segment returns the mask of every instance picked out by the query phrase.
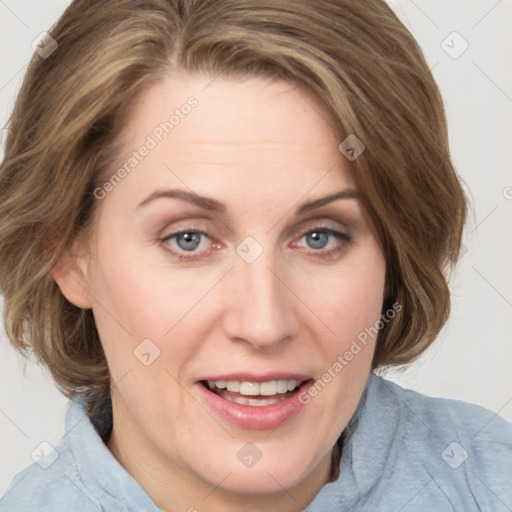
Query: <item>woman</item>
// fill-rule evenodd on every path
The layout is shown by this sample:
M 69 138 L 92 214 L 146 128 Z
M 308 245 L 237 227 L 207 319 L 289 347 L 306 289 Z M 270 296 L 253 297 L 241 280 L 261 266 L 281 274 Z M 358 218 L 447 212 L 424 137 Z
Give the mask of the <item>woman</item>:
M 253 511 L 410 510 L 506 510 L 512 508 L 512 427 L 490 411 L 461 402 L 431 398 L 405 390 L 377 376 L 382 368 L 411 362 L 431 344 L 448 318 L 450 300 L 445 272 L 457 261 L 467 203 L 450 159 L 442 101 L 416 42 L 383 1 L 244 0 L 120 0 L 101 2 L 73 1 L 42 47 L 55 49 L 34 58 L 13 111 L 0 178 L 2 201 L 0 286 L 5 297 L 5 323 L 10 340 L 20 351 L 33 351 L 71 401 L 61 445 L 16 477 L 1 502 L 2 510 L 82 510 Z

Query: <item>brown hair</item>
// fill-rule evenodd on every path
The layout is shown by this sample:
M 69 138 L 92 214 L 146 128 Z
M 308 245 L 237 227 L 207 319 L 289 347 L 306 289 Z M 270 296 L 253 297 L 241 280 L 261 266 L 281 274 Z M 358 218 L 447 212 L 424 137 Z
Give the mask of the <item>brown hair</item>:
M 91 311 L 77 308 L 63 297 L 50 272 L 66 248 L 89 226 L 95 204 L 93 188 L 115 157 L 120 114 L 139 91 L 171 72 L 196 71 L 229 76 L 259 75 L 287 80 L 304 88 L 321 100 L 331 114 L 341 141 L 349 134 L 356 134 L 367 148 L 354 162 L 355 179 L 366 210 L 378 234 L 387 262 L 387 297 L 383 309 L 398 301 L 403 311 L 381 328 L 372 368 L 409 363 L 432 343 L 449 316 L 450 298 L 445 272 L 457 259 L 466 213 L 466 198 L 450 159 L 443 106 L 440 94 L 416 41 L 383 0 L 126 0 L 74 0 L 50 33 L 59 46 L 46 59 L 34 54 L 9 122 L 4 159 L 0 168 L 0 287 L 5 297 L 5 327 L 13 346 L 25 353 L 29 348 L 50 370 L 58 386 L 68 397 L 90 389 L 108 390 L 109 372 Z

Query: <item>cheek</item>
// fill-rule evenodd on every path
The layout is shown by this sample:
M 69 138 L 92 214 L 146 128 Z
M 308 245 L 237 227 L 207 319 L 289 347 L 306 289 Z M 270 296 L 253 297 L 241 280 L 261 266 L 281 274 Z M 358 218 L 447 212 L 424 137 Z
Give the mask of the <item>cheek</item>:
M 313 316 L 308 324 L 312 329 L 316 325 L 315 339 L 324 339 L 326 348 L 329 352 L 342 350 L 361 334 L 378 323 L 381 313 L 385 283 L 385 261 L 380 251 L 375 247 L 372 251 L 368 251 L 358 263 L 348 262 L 336 272 L 329 271 L 317 274 L 314 280 L 300 280 L 300 284 L 297 290 Z
M 95 253 L 89 269 L 89 281 L 92 295 L 96 303 L 95 314 L 100 329 L 119 331 L 124 338 L 129 333 L 132 338 L 149 337 L 148 329 L 152 324 L 156 329 L 155 320 L 160 317 L 163 323 L 162 308 L 168 306 L 160 295 L 162 294 L 162 287 L 156 279 L 157 272 L 153 270 L 152 264 L 144 259 L 144 254 L 136 245 L 130 235 L 122 225 L 108 224 L 105 219 L 116 218 L 115 204 L 103 212 L 101 222 L 98 229 L 98 236 L 95 240 Z
M 201 314 L 202 324 L 212 326 L 212 321 L 222 321 L 222 313 L 219 308 L 224 301 L 218 294 L 228 289 L 218 283 L 225 269 L 219 268 L 179 269 L 166 266 L 164 259 L 153 251 L 130 244 L 128 234 L 112 227 L 98 241 L 100 260 L 93 269 L 92 293 L 97 303 L 94 313 L 100 335 L 108 358 L 117 363 L 132 357 L 135 349 L 143 339 L 151 339 L 166 353 L 179 354 L 178 359 L 183 360 L 200 347 L 194 345 L 194 340 L 205 338 L 196 321 L 192 322 L 193 329 L 189 330 L 191 318 Z M 287 280 L 302 304 L 297 304 L 304 335 L 307 331 L 317 342 L 312 350 L 323 353 L 326 363 L 334 356 L 343 352 L 358 335 L 377 321 L 381 311 L 385 273 L 384 258 L 375 243 L 367 243 L 352 251 L 341 266 L 318 266 L 313 274 L 311 266 L 303 267 L 301 263 L 289 270 Z M 290 295 L 290 307 L 297 299 Z
M 207 300 L 200 301 L 218 280 L 218 276 L 209 274 L 200 279 L 196 273 L 179 271 L 146 260 L 139 250 L 116 252 L 116 243 L 110 241 L 108 247 L 113 248 L 94 269 L 93 286 L 91 292 L 95 298 L 94 316 L 114 381 L 135 365 L 136 373 L 143 368 L 135 358 L 141 350 L 157 353 L 159 358 L 151 367 L 156 368 L 165 362 L 168 368 L 177 368 L 199 350 L 199 340 L 205 339 L 201 324 L 197 322 L 198 311 L 205 320 L 211 314 Z M 151 374 L 145 372 L 145 379 Z

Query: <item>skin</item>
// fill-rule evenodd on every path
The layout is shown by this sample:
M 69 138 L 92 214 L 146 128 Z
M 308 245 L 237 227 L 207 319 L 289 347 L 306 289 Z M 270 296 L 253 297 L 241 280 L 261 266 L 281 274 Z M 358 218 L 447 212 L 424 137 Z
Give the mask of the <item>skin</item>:
M 334 131 L 328 115 L 312 97 L 284 82 L 256 78 L 232 80 L 185 74 L 152 85 L 137 98 L 126 113 L 120 167 L 172 111 L 194 96 L 199 104 L 117 185 L 97 205 L 92 233 L 61 259 L 53 274 L 67 299 L 82 308 L 92 308 L 111 372 L 114 427 L 108 445 L 113 454 L 150 495 L 158 507 L 170 511 L 280 510 L 293 511 L 303 510 L 329 478 L 332 447 L 353 414 L 370 370 L 375 340 L 369 342 L 296 417 L 270 432 L 238 428 L 209 411 L 197 392 L 196 381 L 202 376 L 248 371 L 258 374 L 273 371 L 300 372 L 319 380 L 362 330 L 379 320 L 385 285 L 385 257 L 358 199 L 340 199 L 298 216 L 295 210 L 304 203 L 347 189 L 356 190 L 350 162 L 337 150 L 341 141 Z M 138 206 L 150 193 L 166 189 L 179 189 L 210 197 L 226 205 L 226 213 L 210 212 L 177 198 L 160 198 Z M 181 228 L 208 232 L 195 250 L 196 260 L 179 259 L 165 248 L 190 256 L 176 239 L 162 240 Z M 264 251 L 253 263 L 246 263 L 235 250 L 246 236 L 253 237 Z M 143 339 L 151 339 L 161 352 L 151 365 L 145 367 L 133 354 Z M 255 444 L 263 456 L 252 468 L 244 467 L 236 454 L 247 442 Z M 323 228 L 349 234 L 350 242 L 330 236 L 322 237 L 326 247 L 316 247 L 305 233 Z

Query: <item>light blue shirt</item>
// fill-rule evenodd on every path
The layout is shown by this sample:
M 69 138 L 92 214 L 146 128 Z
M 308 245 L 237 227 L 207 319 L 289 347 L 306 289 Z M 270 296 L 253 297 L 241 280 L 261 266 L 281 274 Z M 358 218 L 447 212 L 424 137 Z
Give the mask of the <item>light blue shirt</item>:
M 474 512 L 512 512 L 512 425 L 493 412 L 478 406 L 458 401 L 428 397 L 370 374 L 364 393 L 348 426 L 340 464 L 340 474 L 335 482 L 326 484 L 305 510 L 309 512 L 365 511 L 372 512 Z M 57 448 L 17 475 L 0 503 L 0 512 L 87 512 L 97 511 L 154 512 L 159 511 L 146 492 L 116 460 L 101 439 L 86 413 L 83 398 L 73 400 L 66 416 L 65 434 Z

